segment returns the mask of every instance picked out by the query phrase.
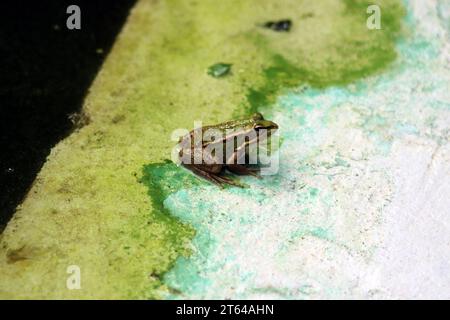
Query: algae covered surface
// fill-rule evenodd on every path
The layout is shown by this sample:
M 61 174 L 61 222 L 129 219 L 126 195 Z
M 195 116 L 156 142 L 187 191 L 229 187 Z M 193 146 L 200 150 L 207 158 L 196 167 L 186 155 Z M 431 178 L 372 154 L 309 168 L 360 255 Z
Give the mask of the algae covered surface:
M 183 288 L 170 280 L 181 266 L 175 262 L 190 258 L 197 251 L 192 239 L 204 228 L 190 219 L 183 219 L 175 207 L 177 197 L 188 197 L 189 193 L 207 188 L 216 201 L 223 195 L 222 202 L 239 201 L 239 193 L 259 193 L 255 199 L 262 202 L 271 197 L 271 191 L 256 189 L 222 191 L 205 183 L 167 161 L 176 142 L 171 139 L 172 132 L 179 128 L 191 129 L 196 119 L 209 124 L 244 116 L 256 110 L 270 111 L 280 95 L 305 87 L 321 92 L 329 87 L 345 87 L 364 77 L 383 73 L 397 58 L 396 42 L 405 31 L 401 26 L 406 10 L 400 1 L 339 1 L 331 0 L 309 1 L 181 1 L 175 0 L 159 1 L 141 0 L 136 5 L 85 100 L 84 111 L 91 122 L 54 147 L 25 201 L 18 209 L 1 237 L 1 253 L 0 298 L 162 298 Z M 366 27 L 366 7 L 374 2 L 383 9 L 383 29 L 370 31 Z M 286 18 L 294 22 L 289 33 L 279 33 L 260 27 L 266 21 Z M 79 266 L 81 273 L 81 290 L 69 290 L 66 285 L 67 268 L 72 265 Z M 208 67 L 222 61 L 232 64 L 232 72 L 225 77 L 214 78 L 207 74 Z M 199 213 L 205 208 L 212 214 L 218 214 L 205 196 L 200 202 L 194 195 L 193 200 Z M 192 295 L 201 297 L 205 284 L 194 279 Z M 321 192 L 309 185 L 302 201 Z M 318 235 L 327 233 L 318 226 L 307 232 Z M 299 123 L 285 122 L 289 130 L 293 130 Z M 275 189 L 278 176 L 269 178 Z M 297 229 L 297 237 L 305 231 Z M 329 195 L 326 201 L 334 201 Z

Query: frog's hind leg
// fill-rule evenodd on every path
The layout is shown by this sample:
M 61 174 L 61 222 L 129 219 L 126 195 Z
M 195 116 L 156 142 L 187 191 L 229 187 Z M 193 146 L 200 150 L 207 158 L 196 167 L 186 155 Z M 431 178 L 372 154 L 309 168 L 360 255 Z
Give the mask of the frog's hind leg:
M 216 175 L 212 177 L 218 181 L 219 181 L 221 187 L 223 187 L 223 184 L 234 185 L 232 186 L 240 187 L 244 187 L 241 184 L 233 180 L 232 179 L 225 176 L 222 176 Z
M 216 173 L 203 170 L 195 166 L 189 166 L 189 169 L 196 174 L 201 177 L 215 184 L 221 188 L 223 188 L 223 184 L 227 184 L 241 187 L 241 185 L 231 179 L 226 177 L 220 176 Z
M 242 147 L 236 150 L 227 160 L 226 167 L 229 171 L 238 175 L 251 175 L 261 179 L 261 176 L 259 175 L 260 169 L 257 167 L 249 167 L 250 163 L 250 159 L 247 151 L 242 153 Z
M 251 175 L 258 178 L 262 178 L 261 177 L 259 174 L 260 171 L 259 168 L 249 168 L 243 165 L 237 164 L 229 164 L 228 166 L 227 164 L 227 169 L 232 172 L 238 175 Z
M 193 166 L 189 166 L 189 168 L 192 172 L 201 177 L 221 187 L 222 187 L 221 182 L 216 179 L 216 175 L 212 173 L 202 170 L 197 167 Z

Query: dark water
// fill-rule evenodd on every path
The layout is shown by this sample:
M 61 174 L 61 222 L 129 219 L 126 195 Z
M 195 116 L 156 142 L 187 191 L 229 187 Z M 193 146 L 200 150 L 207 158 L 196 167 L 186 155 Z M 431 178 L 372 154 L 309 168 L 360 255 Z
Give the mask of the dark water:
M 0 232 L 11 217 L 16 207 L 23 199 L 44 162 L 52 146 L 71 132 L 73 125 L 70 115 L 80 110 L 85 95 L 124 22 L 131 7 L 136 0 L 107 1 L 91 0 L 79 1 L 51 0 L 27 1 L 18 0 L 14 1 L 2 1 L 0 5 Z M 81 8 L 81 30 L 68 30 L 66 26 L 67 7 L 73 3 Z

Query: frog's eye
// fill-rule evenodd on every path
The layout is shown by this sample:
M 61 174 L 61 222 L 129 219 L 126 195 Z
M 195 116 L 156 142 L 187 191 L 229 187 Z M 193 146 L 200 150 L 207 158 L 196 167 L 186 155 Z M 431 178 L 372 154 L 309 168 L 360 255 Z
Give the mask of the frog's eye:
M 264 120 L 263 115 L 261 113 L 257 112 L 256 114 L 255 112 L 252 116 L 252 119 L 256 121 L 259 120 Z

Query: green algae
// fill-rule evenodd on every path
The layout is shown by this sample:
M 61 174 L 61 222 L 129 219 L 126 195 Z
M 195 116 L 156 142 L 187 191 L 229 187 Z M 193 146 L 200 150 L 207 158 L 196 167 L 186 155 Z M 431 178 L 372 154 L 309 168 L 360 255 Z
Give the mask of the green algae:
M 147 186 L 149 196 L 151 196 L 154 204 L 153 208 L 156 215 L 160 218 L 173 223 L 176 221 L 164 207 L 163 202 L 169 195 L 182 189 L 191 188 L 196 186 L 207 185 L 207 183 L 186 170 L 179 167 L 169 160 L 161 163 L 154 163 L 143 166 L 143 175 L 138 182 L 140 182 Z
M 310 188 L 309 192 L 312 197 L 318 196 L 317 195 L 319 190 L 316 188 Z
M 265 284 L 270 288 L 275 287 L 279 297 L 286 298 L 290 290 L 282 285 L 286 283 L 301 283 L 318 280 L 323 277 L 329 278 L 324 282 L 326 291 L 334 291 L 335 296 L 346 296 L 348 292 L 341 290 L 355 283 L 341 274 L 359 263 L 352 259 L 356 255 L 369 262 L 379 242 L 379 235 L 384 209 L 392 199 L 392 180 L 377 164 L 367 174 L 367 160 L 380 155 L 380 143 L 367 140 L 352 139 L 358 136 L 353 130 L 359 130 L 364 138 L 368 138 L 371 130 L 382 134 L 387 119 L 390 126 L 402 118 L 402 112 L 414 112 L 421 107 L 410 103 L 410 99 L 398 99 L 405 93 L 415 87 L 424 71 L 398 74 L 399 69 L 397 64 L 395 69 L 374 79 L 364 80 L 365 85 L 358 84 L 343 88 L 316 89 L 298 93 L 294 91 L 282 96 L 277 104 L 276 117 L 285 127 L 284 135 L 291 148 L 300 150 L 294 155 L 290 150 L 290 158 L 283 161 L 280 175 L 285 182 L 295 180 L 308 180 L 305 175 L 297 176 L 298 168 L 293 162 L 313 164 L 312 177 L 315 173 L 322 174 L 308 181 L 317 188 L 307 188 L 304 196 L 295 199 L 295 187 L 283 185 L 273 194 L 280 195 L 276 200 L 267 195 L 265 206 L 253 204 L 248 194 L 239 193 L 240 199 L 228 198 L 226 193 L 214 193 L 205 199 L 203 189 L 192 192 L 176 194 L 166 200 L 173 214 L 194 225 L 199 235 L 209 232 L 220 247 L 208 251 L 194 238 L 195 255 L 189 259 L 181 258 L 169 275 L 165 283 L 178 287 L 185 295 L 177 294 L 175 298 L 187 297 L 196 298 L 249 298 L 249 295 L 239 296 L 239 291 L 229 294 L 228 287 L 239 287 L 244 291 L 252 290 L 257 285 Z M 316 104 L 306 124 L 313 133 L 310 137 L 299 134 L 304 129 L 298 127 L 299 115 L 307 113 L 312 109 L 302 108 L 305 104 L 309 106 Z M 280 231 L 289 230 L 289 225 L 299 227 L 286 238 L 279 232 L 273 232 L 273 237 L 264 236 L 264 226 L 272 230 L 279 220 L 285 222 Z M 207 272 L 211 266 L 222 266 L 222 261 L 235 254 L 248 259 L 224 266 L 220 272 Z M 279 206 L 266 212 L 268 224 L 256 219 L 247 229 L 249 217 L 264 215 L 264 207 L 272 203 Z M 246 280 L 243 272 L 237 275 L 230 272 L 231 266 L 255 272 L 255 282 Z M 228 214 L 227 223 L 207 218 L 199 222 L 199 216 L 208 217 L 211 213 Z M 249 231 L 259 236 L 260 241 L 232 241 Z M 267 248 L 273 246 L 282 257 L 284 246 L 289 246 L 284 259 L 273 259 Z M 354 147 L 369 150 L 369 156 L 362 151 L 362 156 L 352 157 L 350 152 Z M 317 258 L 306 271 L 297 266 L 313 258 Z M 262 180 L 265 190 L 276 187 L 269 178 Z M 311 205 L 307 200 L 317 195 L 318 188 L 321 201 Z M 239 209 L 228 206 L 236 203 L 242 210 L 235 221 L 231 220 Z M 337 266 L 339 270 L 331 280 L 328 276 Z M 264 248 L 264 254 L 250 256 L 260 248 Z M 288 209 L 281 204 L 284 199 L 292 204 Z M 326 260 L 332 261 L 328 269 L 322 268 Z M 343 288 L 334 284 L 344 278 Z M 260 185 L 255 183 L 251 190 L 258 190 Z M 304 155 L 311 152 L 315 154 L 307 159 Z M 311 294 L 310 298 L 328 296 Z M 322 140 L 321 129 L 327 138 Z M 300 223 L 296 217 L 305 218 Z M 402 57 L 411 56 L 402 52 Z M 261 281 L 270 272 L 270 277 Z M 410 75 L 414 80 L 408 83 Z M 418 98 L 423 95 L 419 89 Z M 278 215 L 272 219 L 271 213 Z M 197 290 L 202 285 L 208 287 Z M 199 270 L 196 274 L 191 270 Z
M 269 67 L 263 70 L 263 74 L 267 82 L 262 87 L 249 89 L 247 95 L 247 99 L 249 106 L 248 113 L 254 113 L 262 106 L 267 106 L 274 101 L 273 100 L 277 92 L 282 88 L 292 87 L 300 85 L 301 82 L 308 82 L 308 72 L 288 62 L 282 55 L 277 54 L 272 57 L 272 65 Z
M 175 128 L 192 128 L 194 120 L 216 123 L 249 113 L 272 103 L 282 89 L 305 85 L 321 88 L 332 85 L 343 85 L 377 72 L 388 66 L 395 58 L 394 42 L 398 34 L 403 13 L 400 1 L 374 1 L 383 5 L 383 30 L 370 32 L 365 27 L 365 1 L 340 2 L 335 0 L 307 1 L 190 1 L 139 1 L 85 100 L 84 110 L 92 121 L 55 147 L 26 199 L 1 237 L 1 255 L 0 296 L 6 298 L 158 298 L 165 288 L 159 277 L 171 268 L 178 257 L 189 255 L 189 242 L 194 233 L 192 228 L 172 217 L 164 207 L 164 200 L 171 192 L 201 183 L 181 169 L 161 161 L 169 157 L 174 142 L 169 139 Z M 83 279 L 82 290 L 69 291 L 65 285 L 67 265 L 81 265 Z M 277 33 L 256 26 L 261 22 L 286 17 L 292 18 L 293 26 L 289 33 Z M 233 64 L 233 73 L 216 82 L 204 70 L 217 61 L 228 61 Z M 20 259 L 8 259 L 8 252 L 21 252 Z M 349 10 L 355 4 L 361 9 Z
M 343 86 L 370 75 L 381 71 L 394 61 L 397 55 L 394 43 L 401 33 L 401 22 L 406 13 L 400 2 L 390 1 L 345 0 L 345 15 L 347 19 L 344 25 L 337 25 L 343 28 L 352 30 L 350 37 L 344 37 L 343 41 L 328 49 L 330 51 L 334 50 L 335 54 L 329 57 L 325 52 L 316 53 L 320 62 L 310 61 L 306 64 L 298 58 L 291 61 L 279 51 L 275 51 L 265 38 L 260 35 L 255 37 L 255 42 L 259 43 L 269 52 L 271 64 L 262 70 L 264 77 L 263 86 L 249 88 L 247 95 L 248 112 L 252 113 L 262 106 L 267 106 L 274 102 L 276 95 L 280 89 L 297 87 L 303 84 L 320 89 L 329 86 Z M 379 4 L 382 14 L 382 32 L 368 30 L 365 25 L 367 17 L 366 10 L 368 5 Z M 291 52 L 287 51 L 287 56 L 292 56 Z M 320 69 L 315 64 L 320 64 Z

